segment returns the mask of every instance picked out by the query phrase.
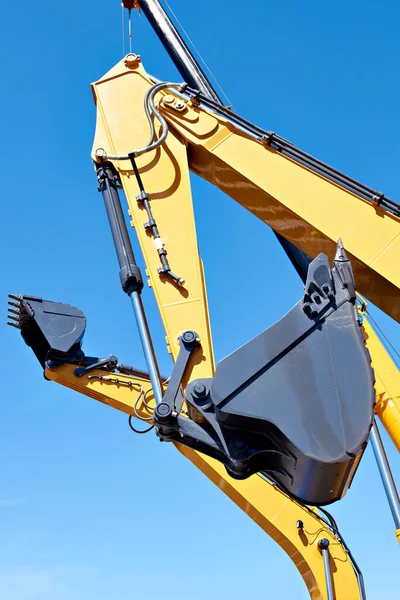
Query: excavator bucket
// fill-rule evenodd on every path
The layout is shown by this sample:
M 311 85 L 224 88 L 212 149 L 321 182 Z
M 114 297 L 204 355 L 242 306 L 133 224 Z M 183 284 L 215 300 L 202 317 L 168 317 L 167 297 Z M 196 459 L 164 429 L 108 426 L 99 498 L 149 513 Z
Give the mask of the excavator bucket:
M 192 379 L 184 391 L 189 417 L 183 417 L 181 411 L 184 398 L 180 393 L 182 380 L 189 356 L 201 342 L 193 331 L 181 336 L 181 351 L 162 401 L 155 409 L 153 420 L 157 434 L 163 441 L 177 441 L 222 461 L 232 477 L 244 479 L 258 472 L 264 473 L 293 497 L 308 504 L 323 505 L 339 500 L 349 487 L 366 446 L 373 420 L 375 395 L 373 372 L 357 314 L 355 285 L 351 266 L 340 240 L 332 270 L 326 255 L 320 254 L 309 266 L 303 297 L 280 321 L 218 363 L 214 378 Z M 116 357 L 101 359 L 86 357 L 81 348 L 86 322 L 84 314 L 78 309 L 68 305 L 32 297 L 10 295 L 10 324 L 20 329 L 24 340 L 33 350 L 42 366 L 50 369 L 67 362 L 79 365 L 73 376 L 80 377 L 92 369 L 120 370 Z
M 86 316 L 78 309 L 66 304 L 43 300 L 37 297 L 10 294 L 8 324 L 21 330 L 21 334 L 26 344 L 30 346 L 43 368 L 50 364 L 54 366 L 65 362 L 84 354 L 81 350 L 81 345 L 86 326 Z
M 264 473 L 293 497 L 308 504 L 319 505 L 329 504 L 343 497 L 352 480 L 367 443 L 373 421 L 375 396 L 374 376 L 357 312 L 355 286 L 351 265 L 339 240 L 332 270 L 326 255 L 321 254 L 310 263 L 303 298 L 282 319 L 218 363 L 214 377 L 192 380 L 185 392 L 191 419 L 174 419 L 175 406 L 158 405 L 155 411 L 156 430 L 161 439 L 179 441 L 204 452 L 224 463 L 230 475 L 242 480 L 258 472 Z M 168 389 L 163 403 L 168 401 Z

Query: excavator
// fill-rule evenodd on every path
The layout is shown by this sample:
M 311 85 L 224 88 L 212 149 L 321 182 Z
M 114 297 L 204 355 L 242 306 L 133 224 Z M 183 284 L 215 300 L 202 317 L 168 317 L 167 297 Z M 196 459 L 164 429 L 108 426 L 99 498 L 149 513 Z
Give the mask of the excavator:
M 144 13 L 183 78 L 180 82 L 162 81 L 147 73 L 140 55 L 130 52 L 92 86 L 97 115 L 92 157 L 118 260 L 121 286 L 132 303 L 148 371 L 120 363 L 116 356 L 87 356 L 82 348 L 87 319 L 81 310 L 69 305 L 23 294 L 9 294 L 9 324 L 18 328 L 40 363 L 46 378 L 128 414 L 130 427 L 139 433 L 149 432 L 172 444 L 284 549 L 298 569 L 313 600 L 357 600 L 366 598 L 362 574 L 333 517 L 324 507 L 343 498 L 351 484 L 368 443 L 372 445 L 400 540 L 400 511 L 398 497 L 375 420 L 377 416 L 399 450 L 400 446 L 399 370 L 368 318 L 367 299 L 399 323 L 400 319 L 400 275 L 396 260 L 400 252 L 400 204 L 316 159 L 276 133 L 256 126 L 225 106 L 158 0 L 123 0 L 124 10 Z M 189 170 L 213 184 L 271 228 L 300 277 L 298 303 L 278 321 L 216 364 L 214 359 L 204 272 L 198 249 L 189 178 Z M 161 376 L 141 295 L 145 279 L 154 292 L 174 365 L 170 377 Z M 145 278 L 136 262 L 120 196 L 125 195 L 131 227 L 135 230 L 146 265 Z M 226 246 L 234 268 L 235 248 L 227 235 Z M 233 276 L 244 281 L 244 273 L 234 272 Z M 280 292 L 271 288 L 271 302 Z

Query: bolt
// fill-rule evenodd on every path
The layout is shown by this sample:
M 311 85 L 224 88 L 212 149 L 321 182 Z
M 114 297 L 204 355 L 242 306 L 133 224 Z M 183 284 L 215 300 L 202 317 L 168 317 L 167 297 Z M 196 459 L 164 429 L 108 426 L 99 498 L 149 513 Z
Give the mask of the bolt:
M 196 336 L 194 332 L 192 331 L 186 331 L 183 335 L 182 337 L 184 342 L 187 343 L 192 343 L 196 340 Z
M 322 288 L 323 291 L 328 297 L 330 299 L 334 298 L 334 291 L 328 285 L 324 285 Z
M 96 148 L 95 154 L 100 158 L 106 158 L 107 155 L 106 154 L 105 150 L 102 148 L 98 148 L 97 150 Z
M 177 101 L 176 101 L 174 105 L 175 107 L 175 108 L 179 109 L 183 109 L 185 106 L 183 102 Z
M 164 100 L 164 103 L 170 104 L 174 102 L 175 101 L 175 97 L 172 95 L 166 95 L 163 100 Z
M 310 304 L 309 302 L 305 302 L 303 305 L 303 310 L 308 316 L 315 317 L 318 313 L 318 312 L 315 307 Z
M 304 528 L 304 524 L 302 520 L 298 520 L 296 524 L 296 526 L 298 530 L 302 530 Z
M 135 68 L 138 64 L 140 61 L 140 56 L 132 53 L 126 55 L 124 63 L 127 68 Z
M 208 387 L 203 383 L 199 380 L 193 387 L 191 391 L 191 396 L 194 401 L 198 406 L 204 408 L 202 409 L 208 408 L 211 404 L 210 397 L 210 393 Z
M 158 405 L 156 411 L 158 416 L 162 417 L 166 417 L 167 416 L 171 413 L 171 409 L 169 405 L 166 403 L 162 403 Z
M 201 397 L 206 395 L 207 390 L 206 386 L 202 383 L 197 383 L 194 387 L 193 391 L 197 397 Z

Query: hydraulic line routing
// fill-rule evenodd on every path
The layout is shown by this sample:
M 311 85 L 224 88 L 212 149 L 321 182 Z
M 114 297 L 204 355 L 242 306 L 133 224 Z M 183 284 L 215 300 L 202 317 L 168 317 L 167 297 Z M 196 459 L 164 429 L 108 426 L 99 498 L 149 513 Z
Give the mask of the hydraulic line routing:
M 44 369 L 45 376 L 128 414 L 131 428 L 133 416 L 147 422 L 161 440 L 171 442 L 284 548 L 299 570 L 314 600 L 357 600 L 364 595 L 361 574 L 332 517 L 321 508 L 322 515 L 308 505 L 325 505 L 342 498 L 352 481 L 371 433 L 375 447 L 374 412 L 375 394 L 374 377 L 367 345 L 372 339 L 357 312 L 356 287 L 389 314 L 399 320 L 400 283 L 395 265 L 399 248 L 399 206 L 391 200 L 313 158 L 273 132 L 264 131 L 225 107 L 157 1 L 123 2 L 127 9 L 142 8 L 184 78 L 185 84 L 157 83 L 145 72 L 139 56 L 131 53 L 92 86 L 98 113 L 93 157 L 118 260 L 121 286 L 132 302 L 148 372 L 120 364 L 114 354 L 106 358 L 86 356 L 82 345 L 86 324 L 85 314 L 75 307 L 25 295 L 11 295 L 10 324 L 18 328 Z M 215 366 L 203 269 L 198 250 L 189 180 L 189 169 L 217 186 L 274 229 L 304 282 L 302 298 L 282 319 L 227 356 Z M 146 265 L 146 273 L 158 304 L 174 366 L 170 378 L 161 377 L 141 297 L 143 278 L 135 259 L 118 193 L 123 188 Z M 279 282 L 271 281 L 271 299 L 280 298 Z M 381 464 L 395 508 L 396 499 L 382 460 Z M 366 242 L 359 230 L 373 232 Z M 245 275 L 234 272 L 242 285 Z

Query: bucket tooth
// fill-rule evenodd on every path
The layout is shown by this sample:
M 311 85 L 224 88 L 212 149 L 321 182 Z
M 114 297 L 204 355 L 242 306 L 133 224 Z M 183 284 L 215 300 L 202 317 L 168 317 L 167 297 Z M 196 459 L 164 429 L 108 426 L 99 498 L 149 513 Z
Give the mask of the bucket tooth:
M 8 296 L 14 299 L 17 299 L 17 302 L 8 302 L 8 316 L 9 320 L 8 324 L 12 325 L 21 329 L 29 327 L 31 319 L 33 315 L 29 307 L 24 305 L 26 304 L 23 301 L 23 297 L 18 295 L 10 295 Z
M 347 289 L 352 299 L 356 299 L 356 289 L 355 282 L 350 260 L 349 260 L 344 248 L 341 238 L 339 238 L 337 242 L 336 253 L 333 264 L 333 269 L 338 275 L 340 280 L 343 287 Z
M 8 319 L 11 321 L 14 321 L 14 324 L 18 324 L 18 327 L 20 323 L 20 319 L 12 315 L 8 315 Z
M 8 304 L 10 306 L 19 308 L 20 306 L 20 304 L 18 303 L 9 301 Z
M 336 262 L 344 262 L 349 260 L 345 251 L 341 238 L 339 236 L 336 247 L 336 252 L 334 260 Z

